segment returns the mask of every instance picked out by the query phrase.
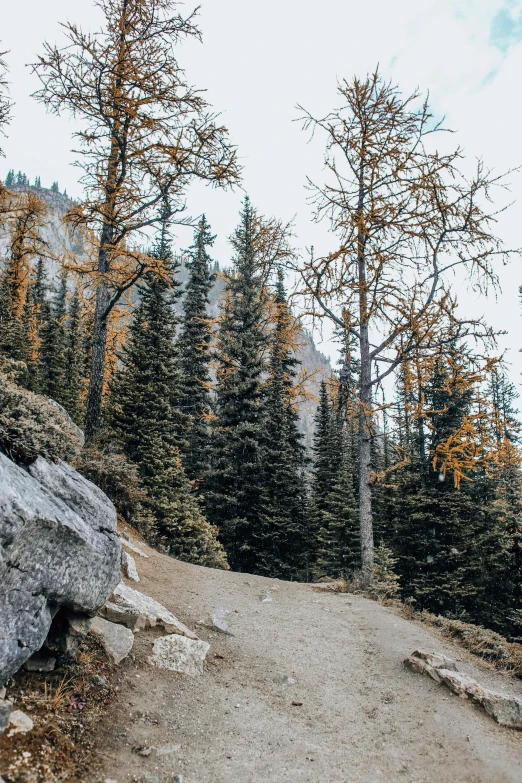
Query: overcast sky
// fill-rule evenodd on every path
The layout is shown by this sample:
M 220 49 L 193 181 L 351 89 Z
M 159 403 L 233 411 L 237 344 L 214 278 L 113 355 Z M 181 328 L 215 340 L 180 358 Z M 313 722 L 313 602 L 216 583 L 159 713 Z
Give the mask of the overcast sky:
M 264 0 L 263 4 L 240 0 L 204 0 L 199 14 L 204 44 L 186 43 L 179 50 L 179 60 L 192 84 L 208 89 L 208 99 L 222 115 L 239 150 L 244 169 L 244 188 L 262 212 L 288 220 L 295 217 L 297 244 L 303 248 L 314 243 L 321 252 L 329 249 L 327 229 L 313 226 L 304 186 L 306 176 L 322 181 L 322 144 L 319 138 L 310 143 L 300 128 L 297 102 L 318 115 L 336 106 L 336 79 L 366 74 L 379 63 L 383 75 L 396 81 L 406 93 L 417 87 L 430 92 L 432 108 L 457 132 L 455 138 L 470 158 L 482 157 L 486 164 L 499 172 L 522 164 L 520 75 L 522 71 L 522 0 L 367 0 L 363 4 L 338 0 Z M 71 166 L 71 125 L 66 118 L 50 117 L 30 96 L 38 85 L 27 66 L 42 49 L 42 40 L 61 41 L 59 22 L 68 19 L 90 29 L 97 26 L 98 14 L 91 0 L 26 0 L 2 5 L 1 49 L 9 49 L 11 92 L 16 104 L 8 139 L 2 143 L 7 158 L 0 160 L 0 174 L 4 179 L 9 167 L 25 171 L 32 181 L 39 174 L 45 187 L 55 180 L 73 196 L 79 195 L 78 171 Z M 501 272 L 503 290 L 497 301 L 458 292 L 468 314 L 485 314 L 492 325 L 510 332 L 500 343 L 512 365 L 512 379 L 520 385 L 522 365 L 518 287 L 522 282 L 522 262 L 515 260 Z M 189 209 L 194 216 L 204 211 L 219 237 L 214 254 L 222 264 L 228 261 L 227 237 L 234 227 L 243 193 L 224 193 L 197 186 L 189 194 Z M 498 232 L 510 247 L 522 247 L 522 174 L 511 175 L 513 206 L 499 220 Z M 183 229 L 177 236 L 180 248 L 190 244 L 190 231 Z M 326 342 L 319 346 L 328 354 L 333 348 Z

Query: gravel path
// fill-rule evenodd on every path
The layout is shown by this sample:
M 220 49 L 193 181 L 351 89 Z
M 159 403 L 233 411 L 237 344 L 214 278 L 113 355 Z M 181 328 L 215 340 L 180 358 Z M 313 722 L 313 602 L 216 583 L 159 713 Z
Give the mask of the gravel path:
M 156 629 L 137 634 L 133 659 L 122 663 L 119 697 L 98 732 L 99 757 L 93 767 L 92 783 L 135 781 L 161 783 L 399 783 L 522 783 L 522 733 L 502 728 L 477 707 L 454 696 L 430 680 L 405 670 L 401 661 L 416 648 L 445 653 L 460 660 L 459 668 L 490 687 L 509 693 L 522 693 L 522 684 L 486 668 L 462 650 L 440 640 L 434 633 L 398 616 L 393 610 L 357 596 L 318 593 L 309 586 L 189 566 L 145 548 L 151 559 L 136 557 L 141 583 L 134 586 L 163 603 L 211 645 L 204 675 L 194 678 L 153 668 L 146 663 L 154 638 L 164 634 Z M 215 633 L 197 623 L 216 607 L 230 609 L 228 621 L 234 637 Z M 145 758 L 131 751 L 136 745 L 156 748 Z M 268 593 L 271 600 L 261 601 L 260 596 Z

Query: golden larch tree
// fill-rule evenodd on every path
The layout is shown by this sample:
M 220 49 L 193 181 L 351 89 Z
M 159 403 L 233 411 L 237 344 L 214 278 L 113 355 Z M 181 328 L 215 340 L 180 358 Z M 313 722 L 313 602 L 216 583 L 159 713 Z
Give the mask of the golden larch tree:
M 446 340 L 438 325 L 451 321 L 453 339 L 461 337 L 460 330 L 467 327 L 460 321 L 449 288 L 448 276 L 460 267 L 479 290 L 496 283 L 493 261 L 506 259 L 508 253 L 492 231 L 495 215 L 489 209 L 493 188 L 504 184 L 502 177 L 493 178 L 480 162 L 469 180 L 459 171 L 460 149 L 443 154 L 434 149 L 434 137 L 444 129 L 435 122 L 427 104 L 417 92 L 405 98 L 395 85 L 385 82 L 377 71 L 364 79 L 343 80 L 337 87 L 342 106 L 321 119 L 304 113 L 304 128 L 326 136 L 326 184 L 317 185 L 309 181 L 316 220 L 327 219 L 338 242 L 335 251 L 317 258 L 311 253 L 299 269 L 303 292 L 309 297 L 314 315 L 330 319 L 336 326 L 355 338 L 359 355 L 359 504 L 363 574 L 371 578 L 374 551 L 372 514 L 371 459 L 375 389 L 411 355 L 426 356 Z
M 104 25 L 100 31 L 88 34 L 71 22 L 63 25 L 67 41 L 63 48 L 47 44 L 34 67 L 42 86 L 34 95 L 53 113 L 69 112 L 80 125 L 76 163 L 83 170 L 84 199 L 71 209 L 67 219 L 74 226 L 88 226 L 98 233 L 98 252 L 92 276 L 96 291 L 91 367 L 86 416 L 86 438 L 92 442 L 101 426 L 101 410 L 109 314 L 122 295 L 148 270 L 148 257 L 132 249 L 138 234 L 168 218 L 183 222 L 184 196 L 188 185 L 195 177 L 224 188 L 238 181 L 239 169 L 235 148 L 230 144 L 227 131 L 218 121 L 201 92 L 190 85 L 177 61 L 176 47 L 183 38 L 201 38 L 194 14 L 184 17 L 176 12 L 177 4 L 174 0 L 97 0 L 95 4 L 103 13 Z M 116 278 L 111 275 L 113 265 L 119 266 Z

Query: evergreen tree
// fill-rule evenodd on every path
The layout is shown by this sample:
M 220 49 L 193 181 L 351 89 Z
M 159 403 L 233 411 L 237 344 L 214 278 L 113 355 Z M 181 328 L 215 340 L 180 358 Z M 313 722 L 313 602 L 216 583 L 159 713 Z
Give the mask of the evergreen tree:
M 265 507 L 265 491 L 262 468 L 263 408 L 263 374 L 265 367 L 264 358 L 267 342 L 264 326 L 264 288 L 256 245 L 256 222 L 254 212 L 247 197 L 244 203 L 239 226 L 233 236 L 233 246 L 235 251 L 234 270 L 227 278 L 224 307 L 221 319 L 217 348 L 217 387 L 214 428 L 212 445 L 213 457 L 206 494 L 207 508 L 210 520 L 218 526 L 232 569 L 253 573 L 263 568 L 262 559 L 266 544 L 261 523 Z
M 65 386 L 65 356 L 66 352 L 65 323 L 67 311 L 67 276 L 64 272 L 61 276 L 58 290 L 55 295 L 53 300 L 44 299 L 41 304 L 40 317 L 41 323 L 40 336 L 41 340 L 40 349 L 40 360 L 39 383 L 41 393 L 49 397 L 63 406 L 66 401 Z
M 74 422 L 81 427 L 83 421 L 84 407 L 83 393 L 86 381 L 85 367 L 86 363 L 85 356 L 85 338 L 80 297 L 76 291 L 70 301 L 65 337 L 65 347 L 64 364 L 65 372 L 63 398 L 63 404 Z
M 15 184 L 15 173 L 13 169 L 10 169 L 7 175 L 5 182 L 6 187 L 9 188 L 13 187 Z
M 184 451 L 184 462 L 187 476 L 199 485 L 208 474 L 210 461 L 210 428 L 211 402 L 210 349 L 212 338 L 212 326 L 207 314 L 207 307 L 209 303 L 209 294 L 215 276 L 211 272 L 211 260 L 207 249 L 212 246 L 215 237 L 210 233 L 210 227 L 203 215 L 195 232 L 194 243 L 190 249 L 189 276 L 184 299 L 184 310 L 179 341 L 182 377 L 180 405 L 183 411 L 190 415 L 188 430 L 186 434 L 187 445 Z
M 479 469 L 468 469 L 466 479 L 459 484 L 454 469 L 442 473 L 435 460 L 440 447 L 460 432 L 471 411 L 475 385 L 469 380 L 465 353 L 453 345 L 447 355 L 439 355 L 426 391 L 426 402 L 430 424 L 425 471 L 419 455 L 419 441 L 415 434 L 410 440 L 410 464 L 404 472 L 398 488 L 395 525 L 396 535 L 395 548 L 398 558 L 397 566 L 404 595 L 414 599 L 418 607 L 450 616 L 480 622 L 484 600 L 481 576 L 485 570 L 496 569 L 496 560 L 500 555 L 498 529 L 494 524 L 490 513 L 491 487 Z M 463 443 L 464 435 L 459 436 L 459 442 Z
M 354 469 L 352 436 L 353 432 L 346 419 L 347 405 L 346 395 L 347 381 L 342 374 L 338 398 L 335 404 L 330 403 L 325 382 L 321 385 L 320 400 L 316 417 L 316 428 L 314 440 L 314 463 L 312 475 L 311 521 L 315 534 L 315 558 L 314 573 L 316 577 L 327 576 L 334 578 L 347 577 L 360 567 L 360 547 L 356 499 L 354 487 Z
M 136 465 L 148 494 L 150 506 L 160 535 L 170 554 L 183 560 L 204 565 L 226 568 L 226 557 L 216 538 L 216 532 L 203 517 L 184 470 L 180 454 L 180 437 L 185 417 L 179 412 L 180 378 L 179 360 L 175 343 L 177 320 L 173 305 L 177 293 L 174 278 L 175 268 L 165 227 L 160 240 L 153 252 L 171 271 L 170 282 L 149 274 L 139 288 L 140 300 L 130 327 L 129 341 L 121 357 L 122 366 L 111 383 L 108 416 L 110 429 L 119 442 L 126 457 Z
M 292 320 L 287 301 L 282 277 L 279 273 L 274 303 L 275 309 L 274 325 L 270 347 L 269 378 L 265 390 L 263 448 L 261 458 L 263 464 L 264 510 L 261 516 L 256 543 L 258 554 L 258 573 L 290 579 L 295 578 L 304 579 L 308 577 L 306 522 L 306 490 L 304 477 L 305 459 L 304 447 L 298 427 L 298 414 L 295 402 L 294 387 L 298 362 L 292 351 Z

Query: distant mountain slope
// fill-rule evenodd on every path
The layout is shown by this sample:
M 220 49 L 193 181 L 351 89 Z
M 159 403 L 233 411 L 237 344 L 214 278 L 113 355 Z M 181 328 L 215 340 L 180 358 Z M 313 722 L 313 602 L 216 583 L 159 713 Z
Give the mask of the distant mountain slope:
M 297 355 L 301 368 L 309 379 L 304 383 L 307 399 L 300 403 L 300 416 L 302 432 L 305 436 L 307 446 L 311 447 L 313 432 L 313 420 L 318 390 L 320 382 L 331 375 L 332 369 L 329 361 L 316 347 L 311 334 L 303 330 Z M 82 248 L 77 237 L 66 229 L 63 223 L 63 218 L 73 202 L 68 196 L 45 188 L 30 188 L 46 202 L 49 208 L 47 225 L 41 232 L 53 254 L 60 255 L 65 251 L 81 254 Z M 220 302 L 224 288 L 224 282 L 218 277 L 211 291 L 209 314 L 214 317 L 219 314 Z M 50 281 L 55 280 L 59 271 L 59 263 L 48 260 L 47 265 Z M 180 279 L 183 285 L 188 277 L 184 254 L 180 254 Z M 0 232 L 0 259 L 6 254 L 7 237 Z M 23 189 L 15 187 L 13 192 L 19 192 Z

